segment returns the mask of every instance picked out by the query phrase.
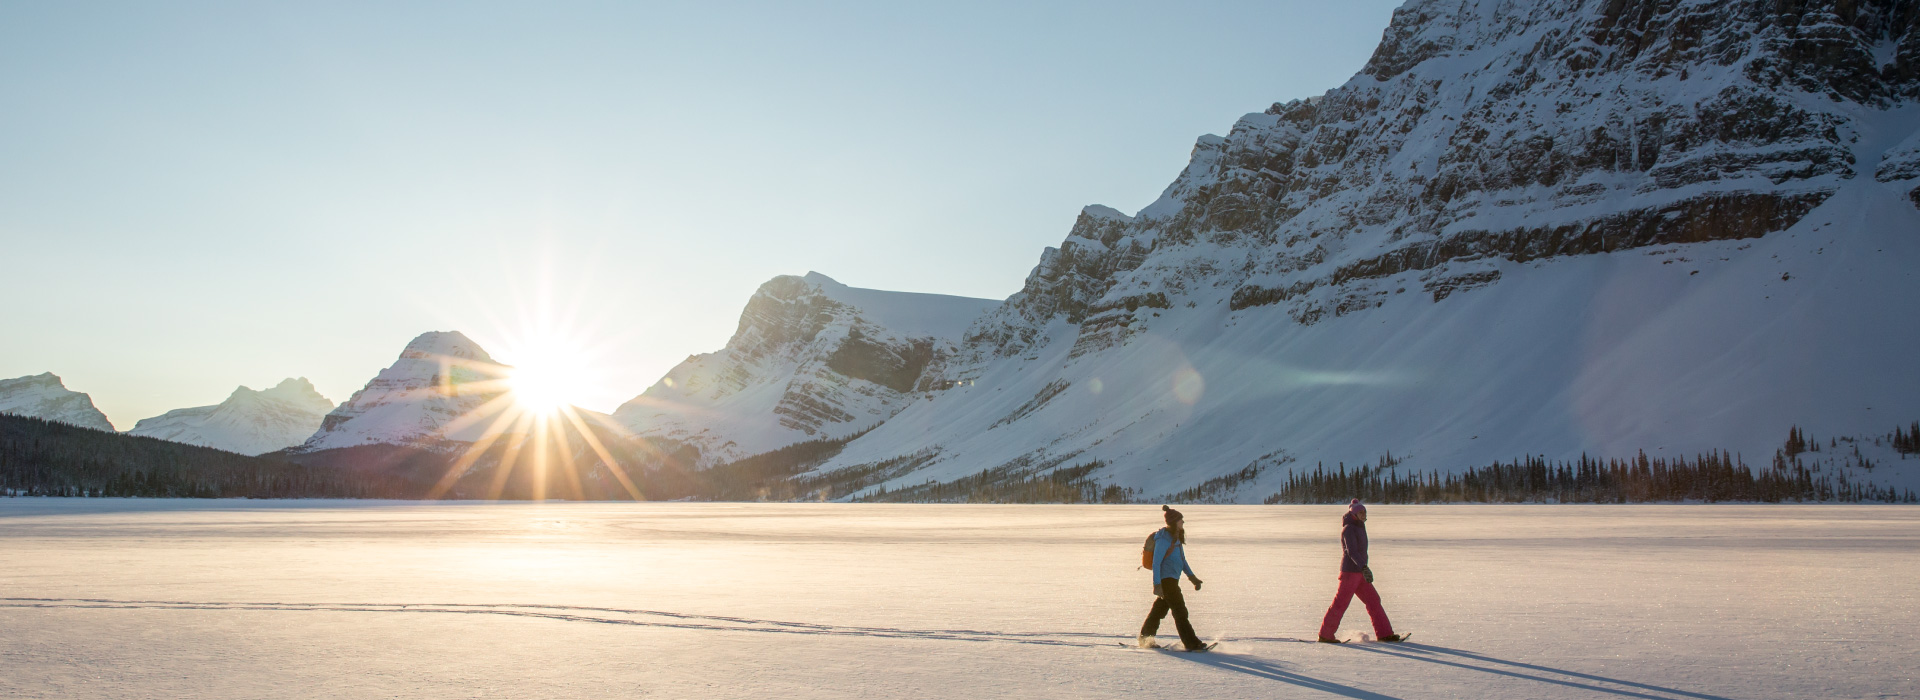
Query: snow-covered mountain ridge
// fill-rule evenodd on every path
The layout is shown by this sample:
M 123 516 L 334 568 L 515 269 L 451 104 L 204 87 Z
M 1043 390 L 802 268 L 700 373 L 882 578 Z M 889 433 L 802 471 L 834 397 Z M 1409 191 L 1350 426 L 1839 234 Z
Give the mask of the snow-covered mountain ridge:
M 0 413 L 26 416 L 62 422 L 83 427 L 106 431 L 115 430 L 108 419 L 93 404 L 89 394 L 68 390 L 59 376 L 49 373 L 0 380 Z
M 1319 98 L 1292 101 L 1243 118 L 1226 137 L 1201 137 L 1189 167 L 1137 220 L 1105 207 L 1088 208 L 1060 248 L 1044 256 L 1016 306 L 1022 321 L 982 328 L 981 332 L 1018 337 L 1038 318 L 1063 312 L 1074 324 L 1093 317 L 1094 343 L 1110 340 L 1128 299 L 1230 285 L 1235 309 L 1278 303 L 1303 324 L 1367 307 L 1396 292 L 1371 282 L 1409 270 L 1422 270 L 1420 290 L 1440 296 L 1491 280 L 1490 259 L 1522 261 L 1657 245 L 1758 237 L 1791 225 L 1857 175 L 1874 174 L 1885 144 L 1857 164 L 1854 148 L 1882 135 L 1863 132 L 1876 113 L 1903 106 L 1915 96 L 1920 46 L 1911 9 L 1891 2 L 1851 5 L 1853 12 L 1772 10 L 1766 2 L 1415 1 L 1398 10 L 1374 57 L 1355 79 Z M 1876 173 L 1885 182 L 1920 177 L 1920 141 L 1911 141 Z M 1902 47 L 1884 67 L 1876 62 L 1888 43 Z M 1005 356 L 1022 344 L 1016 341 L 992 343 Z M 1913 136 L 1911 119 L 1897 137 Z
M 820 478 L 859 473 L 861 489 L 990 474 L 1022 479 L 1070 464 L 1097 464 L 1096 479 L 1163 494 L 1244 469 L 1284 477 L 1277 465 L 1372 461 L 1389 450 L 1412 467 L 1455 468 L 1523 456 L 1735 449 L 1765 455 L 1795 422 L 1831 434 L 1877 434 L 1920 414 L 1920 377 L 1905 368 L 1920 335 L 1899 319 L 1920 291 L 1920 10 L 1911 2 L 1414 0 L 1396 12 L 1373 59 L 1343 87 L 1243 117 L 1226 137 L 1202 136 L 1190 163 L 1159 199 L 1132 217 L 1103 206 L 1084 209 L 1061 246 L 1046 250 L 1021 291 L 971 326 L 942 372 L 945 391 L 923 395 L 819 469 Z
M 807 441 L 838 439 L 869 429 L 894 415 L 917 394 L 932 387 L 966 325 L 995 304 L 992 300 L 852 288 L 814 271 L 804 276 L 779 276 L 762 285 L 745 305 L 736 334 L 717 352 L 689 357 L 646 391 L 615 411 L 614 418 L 642 438 L 669 441 L 698 450 L 698 465 L 712 465 Z
M 365 445 L 388 444 L 442 451 L 457 450 L 479 438 L 487 426 L 482 421 L 461 418 L 480 415 L 479 408 L 507 393 L 500 384 L 507 368 L 494 362 L 482 347 L 457 331 L 425 332 L 410 342 L 392 365 L 378 373 L 368 384 L 325 416 L 317 431 L 290 452 L 297 454 Z
M 249 455 L 257 455 L 301 444 L 319 429 L 325 416 L 334 408 L 334 404 L 319 393 L 307 379 L 287 379 L 269 389 L 257 391 L 241 385 L 221 404 L 172 410 L 160 416 L 140 420 L 128 434 L 144 436 L 209 447 Z

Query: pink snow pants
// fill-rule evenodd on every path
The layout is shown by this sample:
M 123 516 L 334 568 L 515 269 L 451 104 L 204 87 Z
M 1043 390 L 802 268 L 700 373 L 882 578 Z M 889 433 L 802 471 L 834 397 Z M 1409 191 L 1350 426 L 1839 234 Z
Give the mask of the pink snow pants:
M 1359 572 L 1342 572 L 1339 576 L 1339 589 L 1326 614 L 1319 632 L 1320 639 L 1333 638 L 1352 598 L 1357 595 L 1367 609 L 1377 638 L 1393 635 L 1393 631 L 1376 589 Z

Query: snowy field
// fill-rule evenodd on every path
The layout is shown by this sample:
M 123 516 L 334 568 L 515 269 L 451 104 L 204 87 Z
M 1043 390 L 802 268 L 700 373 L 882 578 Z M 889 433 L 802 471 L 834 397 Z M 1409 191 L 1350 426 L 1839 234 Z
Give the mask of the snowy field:
M 1207 588 L 1187 594 L 1201 636 L 1224 642 L 1213 655 L 1125 649 L 1152 598 L 1137 547 L 1158 522 L 1158 506 L 1013 506 L 634 504 L 458 504 L 0 499 L 0 698 L 106 698 L 1118 697 L 1136 698 L 1914 698 L 1920 616 L 1920 506 L 1375 506 L 1370 526 L 1378 584 L 1396 626 L 1415 634 L 1410 645 L 1308 643 L 1334 590 L 1339 507 L 1189 506 L 1190 557 Z M 1348 637 L 1368 628 L 1357 601 L 1342 626 Z

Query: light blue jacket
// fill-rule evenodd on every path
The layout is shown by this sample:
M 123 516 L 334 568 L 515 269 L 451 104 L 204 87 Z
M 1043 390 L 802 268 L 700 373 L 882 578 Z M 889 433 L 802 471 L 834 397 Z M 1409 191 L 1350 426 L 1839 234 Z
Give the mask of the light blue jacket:
M 1168 529 L 1163 528 L 1154 534 L 1153 579 L 1156 583 L 1167 578 L 1178 579 L 1183 571 L 1189 579 L 1198 579 L 1191 570 L 1184 556 L 1184 546 L 1175 541 Z M 1172 549 L 1170 554 L 1168 548 Z

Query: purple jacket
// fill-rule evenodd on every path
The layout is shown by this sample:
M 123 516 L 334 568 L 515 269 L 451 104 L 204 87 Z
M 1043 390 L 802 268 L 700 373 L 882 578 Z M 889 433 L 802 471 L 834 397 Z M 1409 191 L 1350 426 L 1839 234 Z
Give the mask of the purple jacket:
M 1364 524 L 1358 521 L 1349 513 L 1343 517 L 1343 528 L 1341 536 L 1343 555 L 1340 570 L 1344 573 L 1359 573 L 1368 565 L 1368 540 Z

